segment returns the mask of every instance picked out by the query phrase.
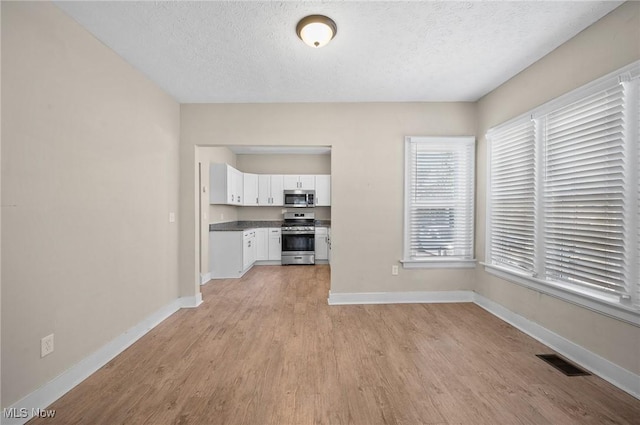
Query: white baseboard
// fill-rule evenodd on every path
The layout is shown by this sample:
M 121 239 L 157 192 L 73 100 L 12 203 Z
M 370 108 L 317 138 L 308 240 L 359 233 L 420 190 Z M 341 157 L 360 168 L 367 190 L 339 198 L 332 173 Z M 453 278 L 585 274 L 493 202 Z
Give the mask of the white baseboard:
M 211 272 L 207 272 L 209 273 L 201 274 L 200 277 L 200 284 L 203 285 L 210 281 L 212 277 L 211 276 Z
M 193 308 L 197 307 L 202 304 L 203 300 L 202 298 L 202 294 L 199 292 L 196 296 L 186 297 L 182 297 L 178 299 L 180 309 L 181 308 Z
M 196 307 L 202 303 L 202 297 L 200 293 L 196 296 L 179 298 L 155 312 L 78 363 L 65 371 L 54 379 L 7 408 L 7 410 L 12 409 L 16 412 L 24 412 L 24 418 L 4 418 L 4 412 L 0 413 L 0 422 L 4 425 L 22 425 L 32 418 L 33 412 L 39 409 L 45 409 L 50 405 L 103 366 L 138 340 L 156 326 L 181 308 L 191 308 Z
M 360 293 L 334 293 L 330 291 L 328 301 L 329 305 L 369 304 L 387 304 L 410 303 L 442 303 L 473 302 L 474 293 L 471 291 L 462 291 L 424 291 L 402 292 L 382 292 Z
M 635 374 L 586 349 L 530 320 L 511 311 L 499 304 L 481 295 L 476 293 L 473 301 L 487 311 L 549 347 L 563 356 L 580 365 L 619 388 L 640 400 L 640 375 Z

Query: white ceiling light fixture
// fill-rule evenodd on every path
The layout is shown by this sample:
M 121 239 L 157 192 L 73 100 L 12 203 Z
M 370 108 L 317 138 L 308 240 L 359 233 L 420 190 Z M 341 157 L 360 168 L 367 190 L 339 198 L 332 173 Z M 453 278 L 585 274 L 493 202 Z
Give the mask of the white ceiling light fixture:
M 317 49 L 325 45 L 334 38 L 337 32 L 337 27 L 335 22 L 331 19 L 323 15 L 311 15 L 305 17 L 299 21 L 296 27 L 296 31 L 299 38 L 306 44 Z

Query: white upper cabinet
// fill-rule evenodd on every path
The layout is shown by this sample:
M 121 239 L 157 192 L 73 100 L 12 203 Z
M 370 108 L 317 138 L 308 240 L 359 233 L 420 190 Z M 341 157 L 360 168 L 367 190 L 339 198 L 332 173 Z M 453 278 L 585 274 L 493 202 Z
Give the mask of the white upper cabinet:
M 258 175 L 254 174 L 244 173 L 243 178 L 243 205 L 248 206 L 255 206 L 259 205 L 259 186 Z
M 303 190 L 314 190 L 316 185 L 315 182 L 316 175 L 284 175 L 284 190 L 294 190 L 298 189 Z
M 317 206 L 330 206 L 331 192 L 331 182 L 330 175 L 269 175 L 244 173 L 227 164 L 214 163 L 210 165 L 210 203 L 243 206 L 284 206 L 284 190 L 316 190 L 315 201 Z
M 282 206 L 284 202 L 283 195 L 283 175 L 258 175 L 258 204 L 261 206 Z
M 228 164 L 216 164 L 210 164 L 210 204 L 217 204 L 242 205 L 243 191 L 243 173 Z
M 315 175 L 315 202 L 316 206 L 331 206 L 331 175 Z

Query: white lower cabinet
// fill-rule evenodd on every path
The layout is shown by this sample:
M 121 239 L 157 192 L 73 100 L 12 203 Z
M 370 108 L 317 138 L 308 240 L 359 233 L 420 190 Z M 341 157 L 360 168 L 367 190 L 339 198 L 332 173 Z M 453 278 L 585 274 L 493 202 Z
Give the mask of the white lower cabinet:
M 254 229 L 253 229 L 243 231 L 243 271 L 245 271 L 251 267 L 255 263 L 257 254 L 256 237 L 256 233 Z
M 255 230 L 252 229 L 248 231 L 214 231 L 209 233 L 209 267 L 213 279 L 228 278 L 239 278 L 251 267 L 256 260 L 257 251 Z
M 213 279 L 232 278 L 238 278 L 245 274 L 257 261 L 281 261 L 281 228 L 259 228 L 240 231 L 213 231 L 209 233 L 209 267 Z
M 329 261 L 329 246 L 328 227 L 315 227 L 315 259 L 318 260 Z
M 273 261 L 281 261 L 281 228 L 267 228 L 268 234 L 268 260 Z
M 269 260 L 269 233 L 267 228 L 259 228 L 255 229 L 256 235 L 256 244 L 257 248 L 256 261 L 264 261 Z

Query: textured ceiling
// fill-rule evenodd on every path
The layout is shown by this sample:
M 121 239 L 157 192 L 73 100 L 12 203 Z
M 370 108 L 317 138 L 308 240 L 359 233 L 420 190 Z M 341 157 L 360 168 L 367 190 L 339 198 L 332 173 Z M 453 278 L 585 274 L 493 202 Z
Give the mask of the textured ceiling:
M 126 60 L 182 103 L 345 102 L 448 101 L 475 101 L 554 49 L 622 3 L 605 1 L 543 2 L 371 2 L 330 1 L 316 2 L 236 1 L 216 2 L 57 2 L 58 6 Z M 324 14 L 335 20 L 339 29 L 334 40 L 322 49 L 312 49 L 298 39 L 295 32 L 296 23 L 308 14 Z

